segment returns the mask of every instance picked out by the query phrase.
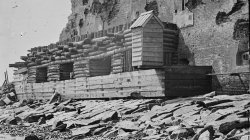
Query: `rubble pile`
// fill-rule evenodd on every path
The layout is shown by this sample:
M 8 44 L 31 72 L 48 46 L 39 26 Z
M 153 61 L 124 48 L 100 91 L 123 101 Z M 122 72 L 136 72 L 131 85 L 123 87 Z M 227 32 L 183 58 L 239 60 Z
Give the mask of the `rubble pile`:
M 220 95 L 216 96 L 212 93 L 206 95 L 193 97 L 181 98 L 169 100 L 157 99 L 139 99 L 131 100 L 126 99 L 103 101 L 105 100 L 73 100 L 59 101 L 62 99 L 58 96 L 53 96 L 49 102 L 37 101 L 17 102 L 11 105 L 1 107 L 0 121 L 2 125 L 0 131 L 1 134 L 9 134 L 13 136 L 36 136 L 40 139 L 142 139 L 146 140 L 157 139 L 181 139 L 204 140 L 209 140 L 213 139 L 220 140 L 244 140 L 248 138 L 249 134 L 248 110 L 250 110 L 250 94 L 240 95 Z

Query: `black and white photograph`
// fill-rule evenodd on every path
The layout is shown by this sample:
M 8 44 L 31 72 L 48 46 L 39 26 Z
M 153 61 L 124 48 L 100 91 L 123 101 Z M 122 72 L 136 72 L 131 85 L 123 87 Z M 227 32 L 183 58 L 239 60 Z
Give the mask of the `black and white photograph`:
M 0 140 L 250 140 L 250 83 L 249 28 L 249 0 L 0 0 Z

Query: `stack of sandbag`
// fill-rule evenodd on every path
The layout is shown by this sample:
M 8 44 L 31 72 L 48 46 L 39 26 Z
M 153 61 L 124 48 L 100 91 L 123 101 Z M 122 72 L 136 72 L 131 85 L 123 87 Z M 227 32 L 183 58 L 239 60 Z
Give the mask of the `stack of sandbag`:
M 74 78 L 78 78 L 91 76 L 89 74 L 89 61 L 87 60 L 80 60 L 82 61 L 78 61 L 73 64 L 74 68 L 74 73 L 73 71 L 74 75 Z
M 123 72 L 123 66 L 124 60 L 123 53 L 117 53 L 113 55 L 112 54 L 111 60 L 111 64 L 112 70 L 111 74 L 112 72 L 113 74 Z
M 28 70 L 28 75 L 27 82 L 30 83 L 35 83 L 36 82 L 36 78 L 37 70 L 38 69 L 30 67 Z
M 131 29 L 128 29 L 123 32 L 124 34 L 124 45 L 125 47 L 132 46 L 132 34 Z
M 59 81 L 60 79 L 60 72 L 59 65 L 57 64 L 53 65 L 49 65 L 48 68 L 47 75 L 48 79 L 46 80 L 51 81 Z

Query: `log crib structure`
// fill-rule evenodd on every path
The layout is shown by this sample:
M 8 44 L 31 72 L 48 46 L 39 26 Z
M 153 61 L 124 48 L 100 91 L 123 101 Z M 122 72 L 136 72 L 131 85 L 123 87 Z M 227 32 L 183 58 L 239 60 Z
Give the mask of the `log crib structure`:
M 32 48 L 27 56 L 20 56 L 24 62 L 17 62 L 9 66 L 19 68 L 15 73 L 16 76 L 26 77 L 15 81 L 15 87 L 18 98 L 23 99 L 31 98 L 38 99 L 48 99 L 53 94 L 54 90 L 59 93 L 65 98 L 89 98 L 93 99 L 108 98 L 122 98 L 130 96 L 133 93 L 137 93 L 144 97 L 190 96 L 191 95 L 203 94 L 211 91 L 211 77 L 205 75 L 212 72 L 211 66 L 182 66 L 178 65 L 178 46 L 179 32 L 175 24 L 161 22 L 159 18 L 154 15 L 152 11 L 141 14 L 137 20 L 132 23 L 130 23 L 94 33 L 74 38 L 74 40 L 69 40 L 46 46 Z

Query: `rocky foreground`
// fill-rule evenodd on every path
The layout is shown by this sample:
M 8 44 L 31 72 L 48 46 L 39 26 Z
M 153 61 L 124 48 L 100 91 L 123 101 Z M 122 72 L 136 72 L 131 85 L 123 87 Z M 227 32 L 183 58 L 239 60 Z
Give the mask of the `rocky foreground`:
M 250 139 L 248 116 L 248 110 L 250 110 L 250 94 L 232 96 L 226 95 L 214 96 L 214 92 L 203 96 L 173 99 L 172 100 L 154 99 L 120 100 L 101 101 L 83 100 L 79 101 L 69 100 L 62 102 L 47 103 L 40 101 L 32 101 L 24 102 L 22 101 L 0 108 L 0 119 L 1 123 L 0 134 L 0 139 L 7 139 L 7 134 L 13 136 L 12 139 L 29 139 L 45 139 L 132 139 L 182 139 L 205 140 L 246 140 Z

